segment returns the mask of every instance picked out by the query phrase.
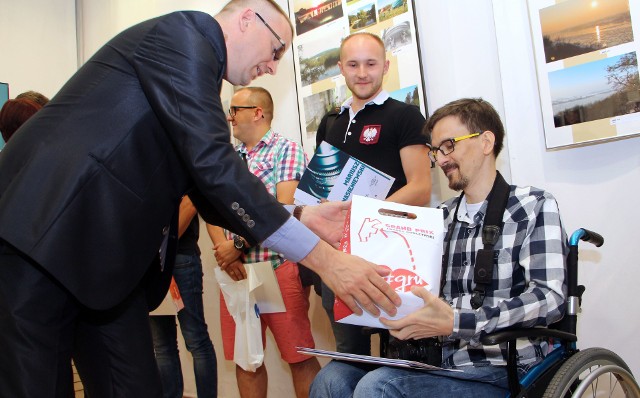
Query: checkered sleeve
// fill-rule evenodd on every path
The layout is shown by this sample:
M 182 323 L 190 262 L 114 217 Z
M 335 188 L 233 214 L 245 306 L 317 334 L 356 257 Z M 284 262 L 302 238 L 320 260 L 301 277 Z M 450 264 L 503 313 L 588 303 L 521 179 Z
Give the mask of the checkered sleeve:
M 276 183 L 290 181 L 299 181 L 306 167 L 307 161 L 306 156 L 300 145 L 293 141 L 287 140 L 283 140 L 283 144 L 278 152 L 276 168 L 277 168 L 276 174 L 277 178 Z
M 502 249 L 498 258 L 497 280 L 493 284 L 498 287 L 493 293 L 493 297 L 487 297 L 483 306 L 476 310 L 463 308 L 454 310 L 454 337 L 469 341 L 473 344 L 478 343 L 481 333 L 488 333 L 510 327 L 525 328 L 548 325 L 562 318 L 565 308 L 566 286 L 565 262 L 568 250 L 566 233 L 562 227 L 557 203 L 553 196 L 543 191 L 538 191 L 524 197 L 515 213 L 511 214 L 511 225 L 505 222 L 503 243 L 509 250 Z

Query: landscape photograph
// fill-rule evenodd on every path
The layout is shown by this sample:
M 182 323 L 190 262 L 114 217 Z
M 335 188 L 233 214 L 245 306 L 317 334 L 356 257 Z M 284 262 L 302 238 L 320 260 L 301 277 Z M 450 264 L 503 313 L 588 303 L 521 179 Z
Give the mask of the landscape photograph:
M 296 34 L 299 36 L 316 28 L 343 17 L 344 13 L 343 14 L 342 0 L 294 0 L 294 10 Z
M 408 0 L 378 0 L 377 4 L 378 12 L 378 21 L 381 22 L 407 12 L 408 10 Z
M 339 60 L 339 49 L 341 41 L 340 31 L 338 31 L 320 40 L 310 41 L 297 47 L 298 59 L 299 57 L 301 83 L 303 87 L 325 79 L 340 75 L 340 70 L 337 64 Z
M 570 0 L 540 9 L 539 14 L 545 57 L 547 63 L 556 61 L 634 41 L 629 6 L 629 0 Z
M 620 55 L 548 73 L 554 120 L 554 126 L 558 127 L 613 117 L 640 111 L 640 82 L 638 71 L 637 56 L 635 52 L 631 52 Z
M 376 23 L 376 12 L 375 3 L 370 2 L 366 2 L 363 4 L 358 2 L 354 7 L 349 9 L 348 13 L 348 17 L 350 32 L 353 33 L 360 30 L 372 25 Z
M 389 93 L 390 97 L 391 97 L 397 100 L 411 105 L 420 106 L 420 101 L 419 96 L 418 89 L 417 85 L 413 85 L 402 89 L 397 90 L 393 92 Z

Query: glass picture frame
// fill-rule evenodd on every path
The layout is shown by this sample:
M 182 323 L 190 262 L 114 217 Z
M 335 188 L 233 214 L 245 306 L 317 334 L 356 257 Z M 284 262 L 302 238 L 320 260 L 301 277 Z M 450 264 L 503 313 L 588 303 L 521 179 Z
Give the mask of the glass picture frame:
M 640 133 L 640 77 L 638 73 L 637 53 L 640 44 L 637 40 L 640 36 L 636 20 L 640 14 L 640 0 L 529 0 L 528 5 L 544 130 L 546 148 L 550 150 L 567 147 L 591 144 L 635 136 Z
M 410 0 L 289 0 L 290 13 L 296 32 L 292 45 L 303 148 L 311 159 L 316 148 L 315 136 L 322 117 L 331 110 L 339 107 L 351 95 L 338 66 L 340 45 L 343 38 L 355 32 L 364 31 L 376 34 L 383 40 L 390 64 L 389 70 L 383 81 L 383 87 L 393 98 L 417 105 L 426 118 L 427 112 L 423 72 L 420 56 L 418 34 L 416 27 L 414 2 Z

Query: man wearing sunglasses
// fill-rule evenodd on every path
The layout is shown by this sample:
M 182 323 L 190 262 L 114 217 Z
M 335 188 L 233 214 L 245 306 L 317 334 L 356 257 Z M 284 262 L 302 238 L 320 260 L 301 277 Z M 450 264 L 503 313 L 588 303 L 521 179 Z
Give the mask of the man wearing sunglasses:
M 448 200 L 439 207 L 444 210 L 445 226 L 448 230 L 444 243 L 443 272 L 439 299 L 437 292 L 415 287 L 411 291 L 425 301 L 423 308 L 399 320 L 381 320 L 396 338 L 402 340 L 440 337 L 442 352 L 436 359 L 441 367 L 464 372 L 433 371 L 427 372 L 390 367 L 382 367 L 368 373 L 353 365 L 333 361 L 322 369 L 312 385 L 311 397 L 391 398 L 416 396 L 493 398 L 507 396 L 506 346 L 484 347 L 480 342 L 481 335 L 512 327 L 527 328 L 546 326 L 561 319 L 565 310 L 566 285 L 564 264 L 568 251 L 556 201 L 552 195 L 538 188 L 508 185 L 496 169 L 496 158 L 503 147 L 504 129 L 496 110 L 483 99 L 462 99 L 452 102 L 435 111 L 425 125 L 424 131 L 431 134 L 433 146 L 428 156 L 443 170 L 449 181 L 450 188 L 462 192 L 460 196 Z M 506 198 L 506 210 L 498 214 L 502 221 L 501 230 L 487 256 L 492 269 L 486 282 L 478 280 L 473 271 L 483 262 L 479 253 L 487 247 L 483 238 L 485 222 L 488 216 L 488 202 L 501 195 Z M 517 343 L 517 356 L 521 375 L 543 359 L 548 347 L 545 339 L 525 338 Z
M 239 233 L 252 245 L 260 243 L 317 271 L 355 311 L 380 312 L 375 304 L 393 313 L 400 299 L 383 280 L 380 267 L 334 249 L 296 219 L 266 191 L 261 181 L 250 173 L 229 142 L 230 135 L 219 95 L 223 78 L 233 85 L 246 85 L 260 75 L 276 73 L 279 60 L 291 43 L 294 30 L 284 11 L 272 0 L 231 0 L 215 17 L 199 12 L 175 12 L 135 25 L 113 38 L 77 71 L 46 107 L 26 123 L 0 154 L 0 348 L 0 390 L 4 396 L 21 397 L 69 396 L 73 394 L 71 363 L 72 354 L 88 395 L 98 397 L 160 397 L 161 384 L 153 353 L 148 314 L 165 296 L 175 260 L 179 202 L 187 192 L 204 220 Z M 307 208 L 299 215 L 302 222 L 337 246 L 346 205 L 332 204 Z

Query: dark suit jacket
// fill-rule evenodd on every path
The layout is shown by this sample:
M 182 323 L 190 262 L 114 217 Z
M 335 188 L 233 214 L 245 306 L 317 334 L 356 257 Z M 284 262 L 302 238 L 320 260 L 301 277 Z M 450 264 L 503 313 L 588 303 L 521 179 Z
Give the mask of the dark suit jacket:
M 135 288 L 156 256 L 183 194 L 188 190 L 201 216 L 207 221 L 236 231 L 253 244 L 266 238 L 284 223 L 289 215 L 236 155 L 229 141 L 230 133 L 219 95 L 226 64 L 226 48 L 220 26 L 210 15 L 197 12 L 177 12 L 141 23 L 118 35 L 97 52 L 65 85 L 51 102 L 19 129 L 0 154 L 0 237 L 37 262 L 86 306 L 97 309 L 109 308 L 118 303 Z

